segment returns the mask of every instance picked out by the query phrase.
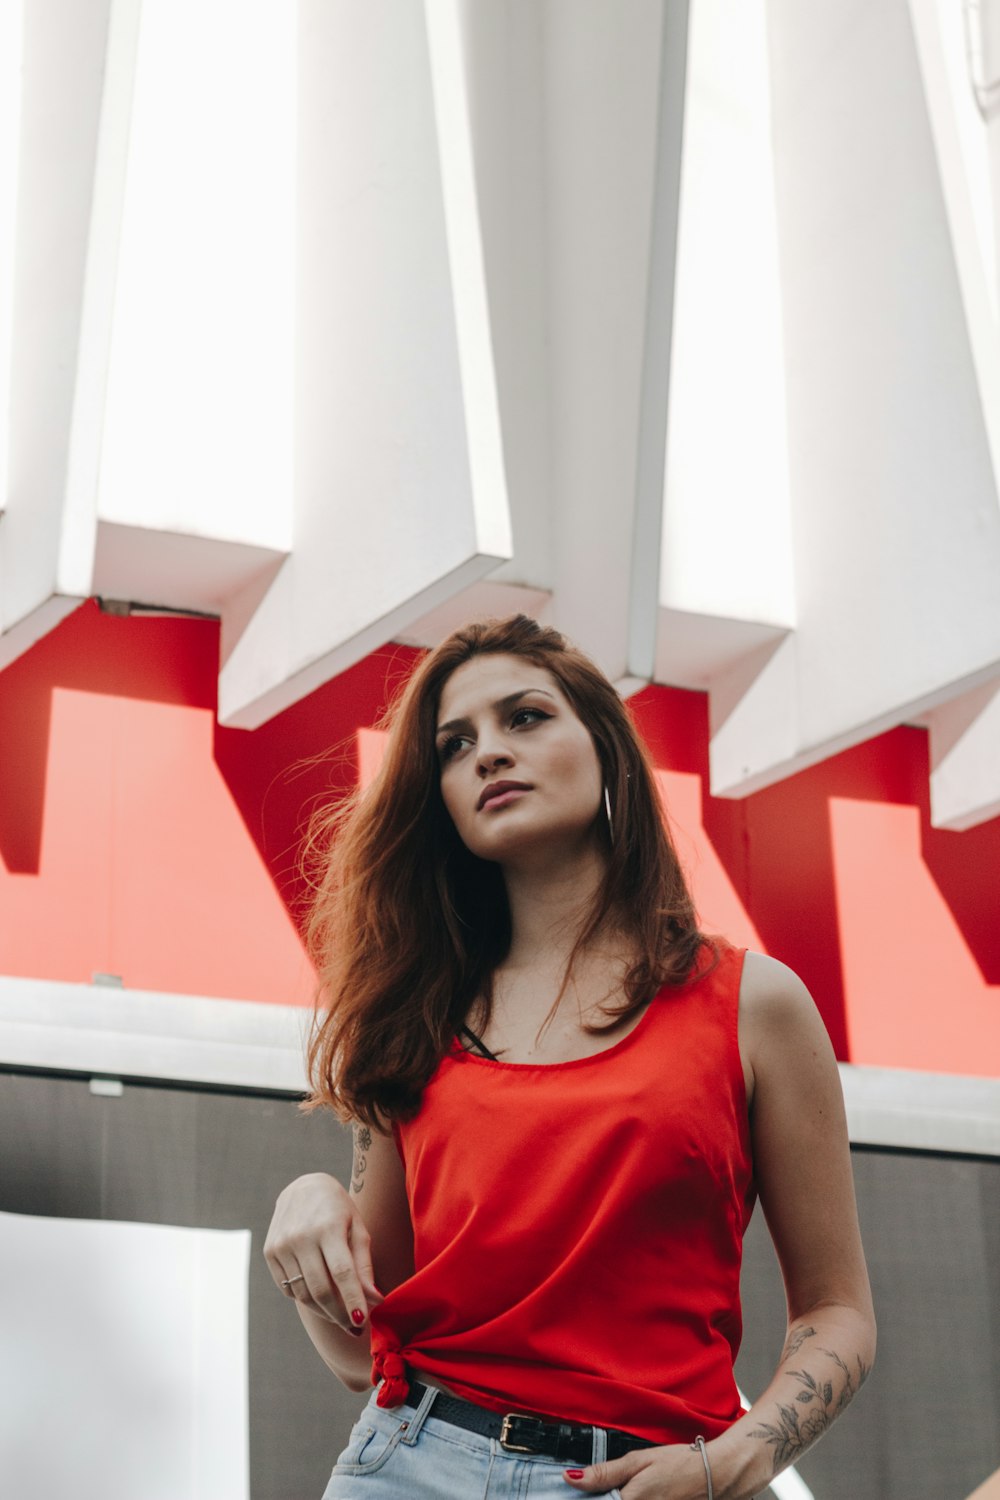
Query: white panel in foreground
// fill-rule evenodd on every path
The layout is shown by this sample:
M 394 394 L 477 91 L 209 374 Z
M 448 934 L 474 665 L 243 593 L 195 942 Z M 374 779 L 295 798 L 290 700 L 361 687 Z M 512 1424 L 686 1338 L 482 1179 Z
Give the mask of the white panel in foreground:
M 0 1213 L 0 1470 L 9 1496 L 72 1495 L 77 1500 L 241 1500 L 249 1496 L 247 1402 L 247 1283 L 251 1233 L 129 1223 L 34 1217 Z
M 771 1482 L 770 1493 L 782 1500 L 813 1500 L 813 1493 L 803 1480 L 793 1468 L 789 1468 Z

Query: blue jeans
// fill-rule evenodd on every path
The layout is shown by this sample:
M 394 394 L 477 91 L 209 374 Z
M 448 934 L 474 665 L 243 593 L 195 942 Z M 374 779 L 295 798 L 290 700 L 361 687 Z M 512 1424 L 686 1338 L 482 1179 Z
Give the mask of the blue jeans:
M 405 1405 L 387 1411 L 376 1407 L 374 1391 L 334 1468 L 322 1500 L 566 1500 L 579 1493 L 563 1479 L 563 1468 L 571 1466 L 548 1457 L 508 1453 L 499 1442 L 434 1418 L 432 1410 L 437 1391 L 429 1388 L 416 1408 Z M 602 1461 L 606 1454 L 606 1432 L 595 1427 L 592 1462 Z M 589 1500 L 621 1500 L 619 1490 L 615 1489 Z

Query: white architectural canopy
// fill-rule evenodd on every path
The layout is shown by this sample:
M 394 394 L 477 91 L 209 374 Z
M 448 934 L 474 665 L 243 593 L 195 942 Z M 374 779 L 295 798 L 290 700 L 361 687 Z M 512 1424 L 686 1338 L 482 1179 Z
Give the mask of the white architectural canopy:
M 220 719 L 253 728 L 390 638 L 430 644 L 463 618 L 524 608 L 566 629 L 627 691 L 651 679 L 709 693 L 713 791 L 740 797 L 902 721 L 929 727 L 933 821 L 959 829 L 1000 813 L 1000 0 L 870 0 L 863 6 L 806 6 L 786 0 L 306 0 L 5 0 L 0 21 L 0 666 L 14 659 L 86 597 L 221 616 Z

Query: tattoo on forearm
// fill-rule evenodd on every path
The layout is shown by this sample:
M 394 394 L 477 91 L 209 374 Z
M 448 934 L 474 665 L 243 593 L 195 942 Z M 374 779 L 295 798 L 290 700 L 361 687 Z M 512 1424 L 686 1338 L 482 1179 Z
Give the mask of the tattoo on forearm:
M 790 1334 L 783 1349 L 779 1363 L 783 1364 L 786 1360 L 794 1356 L 806 1341 L 808 1339 L 816 1336 L 816 1330 L 811 1326 L 793 1330 Z
M 369 1127 L 362 1125 L 355 1125 L 353 1132 L 353 1139 L 354 1151 L 351 1187 L 354 1192 L 360 1192 L 364 1185 L 364 1176 L 367 1165 L 367 1158 L 372 1142 L 372 1133 Z
M 798 1383 L 794 1406 L 778 1403 L 778 1423 L 760 1423 L 750 1434 L 773 1446 L 775 1475 L 786 1465 L 795 1461 L 812 1443 L 818 1439 L 845 1409 L 864 1383 L 870 1371 L 860 1356 L 856 1357 L 857 1371 L 853 1372 L 846 1363 L 835 1351 L 818 1347 L 818 1351 L 832 1360 L 843 1378 L 843 1384 L 836 1390 L 834 1380 L 819 1380 L 808 1370 L 786 1371 L 787 1375 Z M 815 1330 L 798 1330 L 790 1341 L 796 1350 Z

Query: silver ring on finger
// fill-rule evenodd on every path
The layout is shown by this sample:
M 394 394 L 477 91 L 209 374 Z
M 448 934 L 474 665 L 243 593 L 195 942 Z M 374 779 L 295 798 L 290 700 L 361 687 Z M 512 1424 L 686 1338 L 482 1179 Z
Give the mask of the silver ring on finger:
M 305 1279 L 304 1275 L 300 1273 L 290 1278 L 281 1281 L 280 1285 L 284 1288 L 288 1288 L 295 1282 Z

